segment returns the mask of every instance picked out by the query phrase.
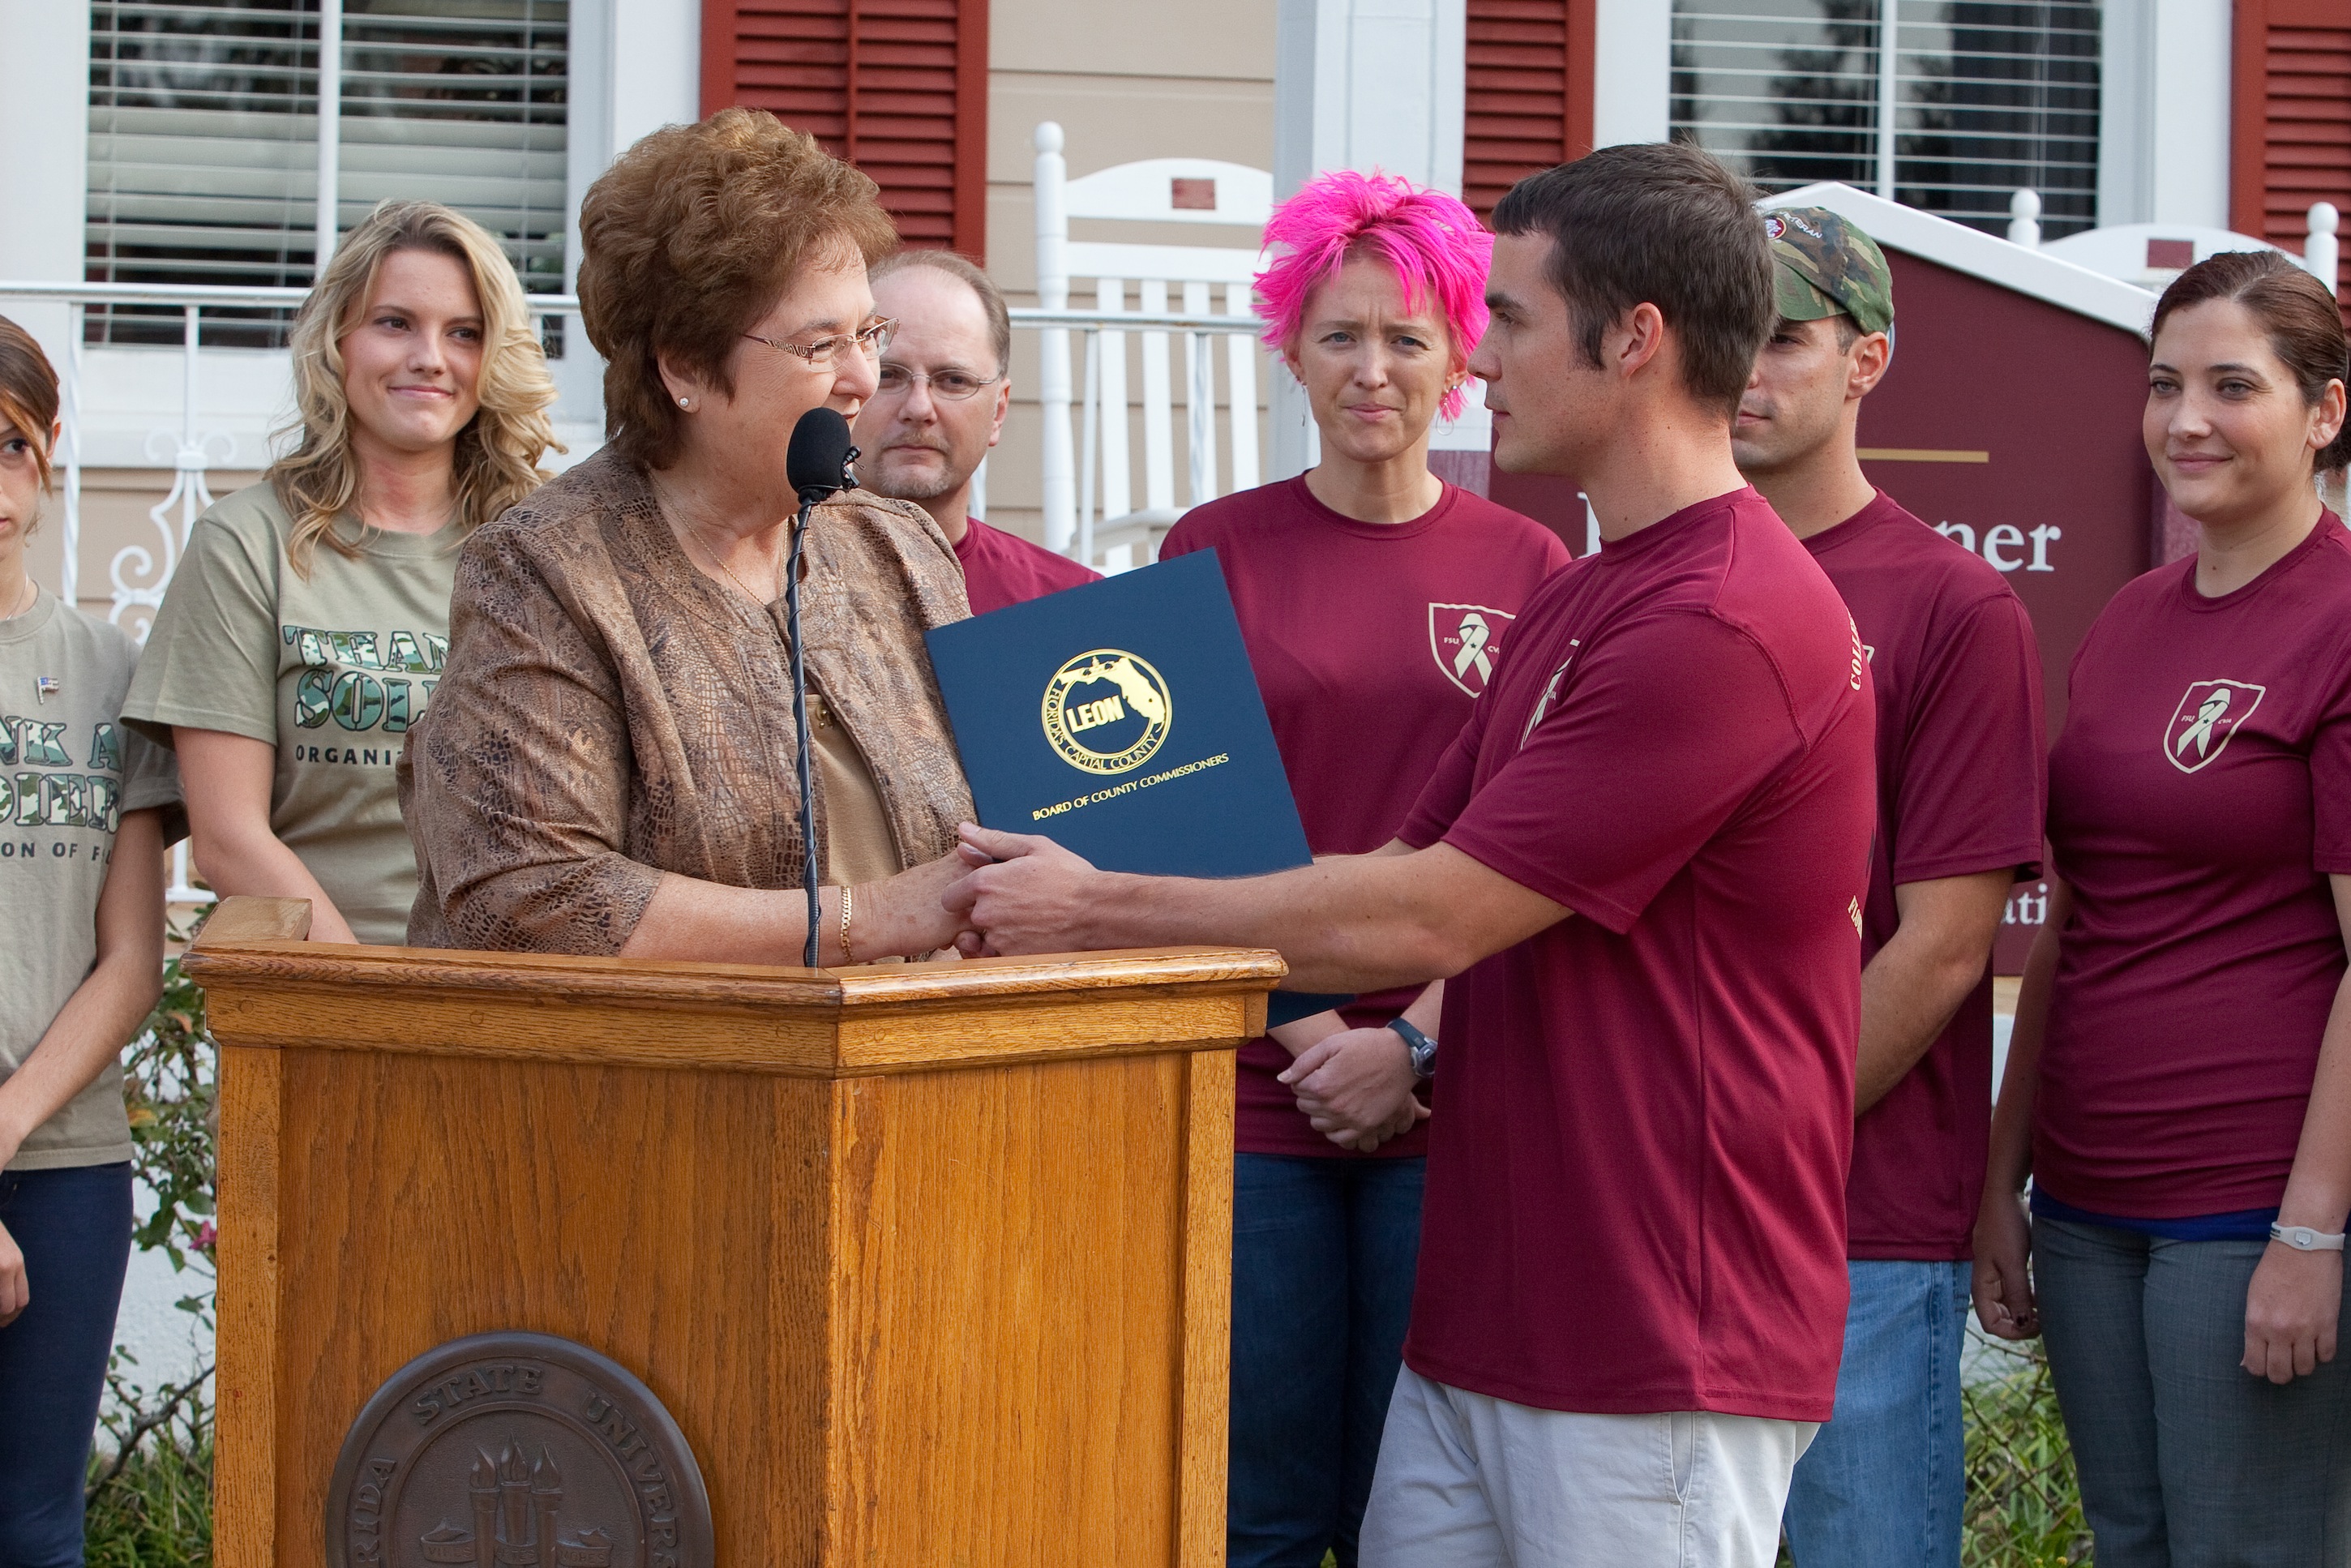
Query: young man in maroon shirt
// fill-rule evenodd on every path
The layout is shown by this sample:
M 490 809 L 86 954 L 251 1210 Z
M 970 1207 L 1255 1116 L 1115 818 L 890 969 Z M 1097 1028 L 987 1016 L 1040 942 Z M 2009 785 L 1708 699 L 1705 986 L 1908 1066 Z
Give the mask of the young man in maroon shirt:
M 887 257 L 872 270 L 876 312 L 897 322 L 879 370 L 878 385 L 853 425 L 861 483 L 876 495 L 914 502 L 936 519 L 963 565 L 970 610 L 977 615 L 1099 579 L 1100 573 L 969 516 L 973 475 L 999 438 L 1008 406 L 1009 320 L 1001 295 L 981 269 L 951 252 L 909 249 Z
M 2013 880 L 2038 871 L 2045 797 L 2039 653 L 2024 609 L 1998 570 L 1905 511 L 1863 476 L 1855 447 L 1858 407 L 1888 370 L 1893 324 L 1890 270 L 1874 240 L 1824 208 L 1793 208 L 1769 214 L 1780 320 L 1760 356 L 1731 435 L 1741 470 L 1813 554 L 1849 607 L 1872 666 L 1876 711 L 1878 822 L 1865 910 L 1855 1147 L 1846 1198 L 1851 1292 L 1834 1415 L 1796 1468 L 1785 1523 L 1800 1568 L 1958 1567 L 1964 1498 L 1959 1359 L 1969 1300 L 1970 1242 L 1990 1137 L 1992 1023 L 1989 958 Z
M 1774 313 L 1768 240 L 1743 183 L 1695 147 L 1614 146 L 1521 182 L 1496 210 L 1490 328 L 1475 354 L 1505 468 L 1575 475 L 1597 515 L 1603 549 L 1557 571 L 1524 604 L 1512 643 L 1397 838 L 1379 851 L 1263 878 L 1207 883 L 1101 873 L 1044 839 L 965 830 L 978 867 L 946 897 L 996 951 L 1031 952 L 1208 941 L 1280 947 L 1299 988 L 1363 992 L 1448 975 L 1414 1319 L 1385 1431 L 1359 1561 L 1374 1566 L 1770 1564 L 1792 1467 L 1833 1404 L 1845 1302 L 1844 1196 L 1859 1009 L 1859 936 L 1874 808 L 1868 669 L 1849 618 L 1820 569 L 1735 469 L 1729 426 Z

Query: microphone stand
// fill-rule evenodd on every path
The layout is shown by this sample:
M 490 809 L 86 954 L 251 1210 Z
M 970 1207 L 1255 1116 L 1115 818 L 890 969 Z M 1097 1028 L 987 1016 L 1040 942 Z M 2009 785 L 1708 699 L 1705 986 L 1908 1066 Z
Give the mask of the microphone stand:
M 804 542 L 816 497 L 803 493 L 788 561 L 786 590 L 787 624 L 796 736 L 796 769 L 804 865 L 803 876 L 807 917 L 803 967 L 818 967 L 821 924 L 819 868 L 812 793 L 810 725 L 808 716 L 805 659 L 799 616 L 800 570 Z

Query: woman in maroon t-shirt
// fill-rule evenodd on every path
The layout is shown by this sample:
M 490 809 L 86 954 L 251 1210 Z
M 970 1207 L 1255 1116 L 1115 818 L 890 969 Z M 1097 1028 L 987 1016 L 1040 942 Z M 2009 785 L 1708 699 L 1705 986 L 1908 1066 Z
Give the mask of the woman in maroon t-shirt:
M 1976 1305 L 1987 1329 L 2010 1339 L 2044 1333 L 2101 1568 L 2195 1563 L 2343 1563 L 2351 1508 L 2351 1361 L 2336 1359 L 2351 1149 L 2351 533 L 2320 504 L 2313 476 L 2351 457 L 2345 424 L 2346 339 L 2332 293 L 2277 252 L 2215 256 L 2177 278 L 2157 307 L 2144 441 L 2173 503 L 2199 528 L 2197 555 L 2135 580 L 2103 612 L 2074 661 L 2065 727 L 2050 760 L 2051 910 L 2022 984 L 1976 1238 Z
M 1487 324 L 1482 297 L 1491 241 L 1459 201 L 1396 179 L 1335 172 L 1315 180 L 1273 214 L 1265 237 L 1287 252 L 1257 279 L 1274 345 L 1305 389 L 1321 437 L 1322 459 L 1306 476 L 1213 501 L 1187 514 L 1163 545 L 1162 559 L 1214 547 L 1226 577 L 1309 841 L 1315 853 L 1366 853 L 1391 841 L 1492 673 L 1519 606 L 1566 552 L 1541 526 L 1437 479 L 1426 460 L 1434 419 L 1462 406 L 1468 358 Z M 1441 986 L 1362 998 L 1353 1008 L 1291 1024 L 1243 1048 L 1238 1110 L 1228 1562 L 1236 1568 L 1321 1562 L 1327 1548 L 1351 1565 L 1406 1325 L 1417 1251 L 1424 1142 L 1415 1036 L 1436 1036 Z

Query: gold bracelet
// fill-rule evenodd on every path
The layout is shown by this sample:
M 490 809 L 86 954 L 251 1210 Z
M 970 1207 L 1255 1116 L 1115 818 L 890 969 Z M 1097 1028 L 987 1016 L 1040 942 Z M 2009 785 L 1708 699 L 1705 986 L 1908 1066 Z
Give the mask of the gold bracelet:
M 843 965 L 853 966 L 857 963 L 851 944 L 851 935 L 852 903 L 852 889 L 844 883 L 841 889 L 840 904 L 840 929 L 839 936 Z

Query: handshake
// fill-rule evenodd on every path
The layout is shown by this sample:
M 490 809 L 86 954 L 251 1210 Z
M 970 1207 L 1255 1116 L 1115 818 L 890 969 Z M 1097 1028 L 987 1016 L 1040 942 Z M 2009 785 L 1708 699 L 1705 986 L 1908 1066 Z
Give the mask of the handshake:
M 1188 882 L 1103 872 L 1047 838 L 1002 832 L 964 823 L 955 851 L 883 882 L 856 890 L 850 947 L 862 957 L 953 948 L 964 957 L 1103 950 L 1176 942 L 1215 944 L 1230 938 L 1191 918 L 1186 907 Z M 1280 1076 L 1316 1130 L 1341 1147 L 1366 1153 L 1407 1132 L 1428 1115 L 1404 1039 L 1388 1028 L 1352 1029 L 1333 1011 L 1276 1027 L 1272 1037 L 1296 1058 Z M 1432 1015 L 1423 1027 L 1433 1030 L 1439 987 L 1432 986 L 1412 1009 Z

